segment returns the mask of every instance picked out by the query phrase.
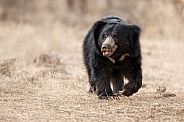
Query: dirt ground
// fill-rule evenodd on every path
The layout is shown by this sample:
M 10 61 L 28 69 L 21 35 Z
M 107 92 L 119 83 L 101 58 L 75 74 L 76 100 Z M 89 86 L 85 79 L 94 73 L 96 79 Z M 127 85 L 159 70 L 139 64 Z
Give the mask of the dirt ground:
M 82 121 L 86 122 L 90 121 L 97 122 L 107 121 L 122 122 L 140 121 L 151 122 L 163 121 L 168 122 L 174 121 L 183 122 L 184 118 L 184 42 L 176 39 L 165 40 L 141 38 L 143 61 L 143 86 L 139 91 L 139 92 L 130 97 L 121 96 L 119 100 L 99 100 L 96 95 L 87 93 L 89 85 L 88 86 L 87 75 L 83 65 L 81 49 L 82 41 L 88 28 L 84 29 L 80 29 L 79 27 L 69 27 L 67 28 L 58 23 L 53 24 L 52 26 L 45 24 L 44 26 L 38 25 L 25 24 L 1 23 L 0 26 L 0 105 L 0 121 L 2 122 L 39 121 L 77 122 Z

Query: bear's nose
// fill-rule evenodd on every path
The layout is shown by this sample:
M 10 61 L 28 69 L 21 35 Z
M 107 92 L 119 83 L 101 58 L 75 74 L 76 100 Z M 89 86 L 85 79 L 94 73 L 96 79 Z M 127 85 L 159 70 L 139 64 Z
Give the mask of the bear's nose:
M 110 49 L 111 46 L 107 44 L 103 44 L 102 47 L 103 50 Z

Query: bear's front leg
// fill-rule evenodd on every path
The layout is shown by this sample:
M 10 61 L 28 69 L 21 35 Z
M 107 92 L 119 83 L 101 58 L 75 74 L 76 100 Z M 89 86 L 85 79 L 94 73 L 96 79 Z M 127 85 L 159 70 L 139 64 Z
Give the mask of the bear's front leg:
M 123 75 L 121 70 L 113 70 L 112 77 L 113 92 L 115 94 L 121 91 L 122 91 L 124 83 Z
M 110 86 L 110 76 L 111 78 L 110 73 L 106 68 L 100 67 L 102 68 L 94 69 L 93 71 L 91 75 L 92 75 L 93 79 L 97 80 L 96 81 L 95 83 L 96 83 L 95 87 L 96 89 L 96 93 L 100 99 L 107 99 L 112 96 L 114 96 L 112 90 Z
M 142 72 L 141 67 L 137 67 L 139 68 L 133 68 L 131 73 L 129 73 L 129 75 L 127 77 L 129 81 L 124 87 L 123 90 L 123 95 L 128 96 L 130 96 L 138 91 L 142 85 Z

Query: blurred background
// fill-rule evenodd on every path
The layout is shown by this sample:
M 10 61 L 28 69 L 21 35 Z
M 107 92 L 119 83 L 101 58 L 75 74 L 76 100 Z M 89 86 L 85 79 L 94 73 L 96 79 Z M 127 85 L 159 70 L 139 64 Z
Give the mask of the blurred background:
M 0 0 L 0 25 L 13 23 L 16 24 L 29 24 L 32 26 L 38 26 L 38 25 L 50 27 L 55 24 L 62 25 L 63 28 L 72 27 L 73 29 L 77 28 L 80 30 L 88 30 L 93 23 L 104 16 L 109 15 L 116 15 L 122 18 L 127 23 L 133 24 L 137 24 L 141 27 L 143 32 L 142 35 L 143 37 L 151 39 L 167 39 L 182 40 L 184 37 L 184 0 Z
M 169 121 L 173 122 L 178 121 L 184 122 L 184 56 L 184 0 L 0 0 L 0 99 L 0 121 L 10 121 L 14 122 L 27 121 L 59 121 L 63 122 L 74 121 L 122 121 Z M 96 96 L 87 93 L 89 88 L 88 83 L 88 79 L 82 58 L 82 43 L 85 36 L 90 27 L 98 20 L 107 15 L 115 15 L 121 17 L 127 24 L 136 24 L 140 26 L 142 30 L 141 39 L 140 38 L 142 54 L 143 85 L 139 92 L 131 97 L 122 97 L 117 101 L 99 101 Z

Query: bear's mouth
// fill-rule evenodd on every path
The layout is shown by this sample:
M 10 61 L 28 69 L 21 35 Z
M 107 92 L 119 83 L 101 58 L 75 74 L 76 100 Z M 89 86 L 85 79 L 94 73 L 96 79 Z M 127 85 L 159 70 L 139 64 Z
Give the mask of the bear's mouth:
M 103 56 L 110 57 L 112 55 L 113 55 L 117 48 L 117 45 L 114 45 L 111 49 L 107 48 L 102 48 L 101 50 L 103 54 Z
M 112 54 L 112 50 L 102 50 L 103 54 L 103 56 L 111 56 Z

